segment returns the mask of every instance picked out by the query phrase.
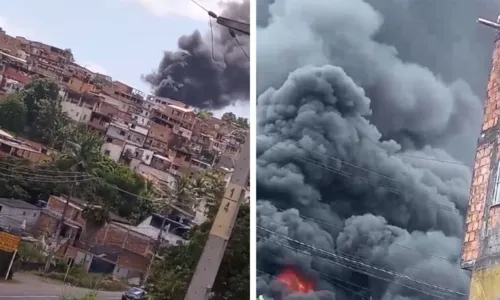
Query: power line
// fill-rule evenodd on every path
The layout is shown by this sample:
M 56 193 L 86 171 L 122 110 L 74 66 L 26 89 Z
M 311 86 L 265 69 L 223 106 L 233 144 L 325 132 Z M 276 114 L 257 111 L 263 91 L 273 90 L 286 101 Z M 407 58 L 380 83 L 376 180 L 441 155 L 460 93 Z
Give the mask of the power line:
M 359 296 L 363 299 L 365 299 L 363 294 L 362 294 L 359 292 L 345 286 L 337 282 L 334 281 L 324 280 L 331 284 L 341 287 L 343 289 Z M 276 276 L 264 271 L 257 268 L 257 270 L 256 271 L 262 275 L 265 275 L 270 277 L 274 279 L 275 280 L 279 281 L 277 276 L 276 278 Z M 351 285 L 357 286 L 356 284 L 346 281 L 344 281 L 340 279 L 334 279 Z M 368 289 L 358 286 L 359 287 L 369 291 Z
M 229 29 L 229 32 L 230 34 L 236 42 L 237 43 L 241 50 L 248 59 L 250 59 L 250 58 L 243 46 L 240 42 L 236 34 L 235 35 L 235 31 L 231 29 Z
M 318 152 L 315 153 L 334 160 L 340 163 L 342 165 L 340 167 L 336 168 L 325 163 L 317 161 L 311 158 L 301 157 L 297 155 L 293 155 L 294 158 L 306 163 L 310 163 L 314 164 L 323 169 L 337 174 L 345 177 L 351 179 L 359 180 L 365 183 L 376 187 L 380 187 L 386 190 L 391 193 L 400 196 L 404 196 L 399 190 L 389 186 L 381 185 L 377 182 L 373 182 L 365 178 L 358 176 L 352 174 L 341 169 L 343 164 L 353 169 L 357 169 L 387 180 L 393 182 L 397 184 L 402 184 L 395 179 L 371 170 L 344 161 L 344 160 L 331 156 Z M 434 205 L 442 209 L 454 212 L 461 213 L 457 208 L 448 206 L 434 202 L 427 198 L 422 198 L 430 204 Z M 306 149 L 300 146 L 301 145 L 294 141 L 286 141 L 297 145 L 299 147 L 305 151 L 314 153 L 315 151 Z M 279 148 L 278 144 L 274 144 L 268 150 L 274 147 Z
M 0 167 L 0 170 L 7 172 L 11 172 L 12 174 L 10 175 L 19 175 L 17 174 L 26 175 L 30 175 L 28 176 L 34 175 L 38 176 L 42 178 L 45 177 L 53 179 L 62 178 L 67 178 L 72 176 L 64 175 L 50 175 L 38 174 L 31 172 L 29 172 L 19 171 L 23 169 L 13 169 L 15 170 Z M 79 174 L 72 175 L 74 176 L 79 176 L 88 177 L 86 178 L 93 177 L 88 174 L 83 173 Z M 49 173 L 44 171 L 46 170 L 40 170 L 40 172 Z M 7 173 L 2 173 L 5 174 L 9 174 Z
M 208 13 L 211 12 L 203 6 L 198 2 L 194 0 L 191 0 L 191 2 L 192 2 L 199 7 L 204 10 Z
M 437 259 L 451 263 L 455 263 L 455 260 L 446 258 L 439 256 L 431 254 L 422 250 L 420 250 L 399 244 L 395 243 L 394 243 L 390 245 L 392 245 L 415 252 Z M 304 215 L 299 213 L 299 215 L 298 216 L 306 220 L 313 221 L 311 222 L 322 224 L 339 229 L 344 229 L 344 227 L 340 225 L 338 225 L 310 217 Z M 283 224 L 267 219 L 264 221 L 268 222 L 283 226 Z M 281 212 L 286 212 L 286 210 L 275 207 L 275 209 Z M 259 216 L 256 217 L 259 218 Z
M 50 180 L 47 178 L 43 178 L 37 177 L 35 176 L 31 178 L 25 177 L 19 178 L 19 176 L 15 175 L 0 173 L 0 178 L 6 178 L 4 177 L 11 178 L 19 179 L 21 180 L 33 182 L 48 183 L 57 183 L 61 184 L 66 183 L 72 183 L 77 182 L 77 183 L 94 180 L 94 178 L 90 178 L 73 180 L 62 180 L 59 179 L 55 180 Z
M 469 168 L 470 167 L 466 164 L 462 162 L 456 161 L 445 160 L 434 158 L 421 156 L 413 155 L 406 153 L 402 152 L 388 153 L 386 152 L 382 149 L 377 149 L 379 152 L 387 154 L 389 156 L 398 156 L 412 158 L 416 159 L 421 160 L 433 161 L 442 163 L 449 164 L 464 166 Z M 371 144 L 377 145 L 374 141 L 370 141 Z M 293 142 L 295 141 L 287 140 L 283 140 L 283 139 L 280 141 L 286 141 Z M 259 140 L 259 138 L 256 139 Z
M 403 287 L 404 287 L 417 292 L 423 293 L 430 296 L 441 299 L 446 299 L 442 295 L 438 295 L 424 290 L 419 288 L 408 285 L 394 280 L 389 278 L 385 278 L 351 266 L 335 261 L 321 257 L 314 257 L 330 264 L 336 265 L 364 275 L 390 283 Z M 301 250 L 291 246 L 268 239 L 265 239 L 265 242 L 274 244 L 281 247 L 288 249 L 297 253 L 312 257 L 313 255 L 307 251 Z M 450 296 L 449 293 L 445 295 Z
M 344 251 L 340 251 L 336 250 L 335 252 L 342 255 L 346 257 L 348 257 L 354 260 L 363 261 L 369 263 L 367 258 L 363 258 L 358 256 L 352 255 Z M 431 256 L 432 258 L 432 255 L 431 255 L 419 250 L 407 247 L 397 244 L 392 244 L 390 245 L 400 246 L 407 249 L 412 250 L 412 251 L 424 254 L 427 256 Z M 423 269 L 413 265 L 407 267 L 407 269 L 412 269 L 417 270 L 424 271 Z M 283 225 L 276 222 L 268 220 L 266 220 L 267 222 L 278 225 Z M 444 258 L 439 257 L 439 258 L 448 262 L 449 263 L 454 263 L 454 261 L 448 260 Z M 454 280 L 458 279 L 457 274 L 453 274 L 451 279 L 455 279 Z M 379 264 L 377 264 L 371 263 L 372 266 L 378 266 L 384 268 Z
M 339 259 L 352 264 L 357 265 L 366 269 L 371 269 L 380 273 L 384 273 L 391 276 L 391 277 L 411 281 L 440 291 L 458 295 L 465 296 L 466 294 L 446 288 L 441 286 L 435 285 L 430 284 L 417 279 L 388 270 L 381 268 L 362 262 L 349 258 L 342 254 L 334 253 L 328 250 L 318 248 L 314 246 L 308 245 L 300 241 L 291 238 L 285 235 L 265 228 L 257 225 L 257 228 L 262 230 L 273 235 L 280 236 L 292 243 L 296 244 L 325 255 Z M 265 238 L 266 241 L 271 241 L 267 238 Z
M 0 160 L 0 165 L 6 166 L 12 168 L 7 168 L 10 170 L 26 170 L 31 171 L 39 169 L 41 171 L 48 172 L 46 173 L 67 174 L 71 175 L 80 174 L 88 174 L 84 172 L 70 171 L 55 170 L 47 169 L 48 165 L 41 164 L 31 165 L 20 165 L 6 162 L 2 160 Z
M 211 37 L 211 41 L 212 59 L 217 62 L 218 62 L 216 58 L 215 59 L 214 46 L 214 35 L 213 30 L 212 19 L 219 19 L 218 15 L 204 7 L 198 2 L 194 0 L 190 1 L 208 13 L 210 29 Z M 228 27 L 229 33 L 233 39 L 234 39 L 241 50 L 248 59 L 250 59 L 249 55 L 240 42 L 236 34 L 234 29 L 230 27 L 226 26 L 227 27 Z

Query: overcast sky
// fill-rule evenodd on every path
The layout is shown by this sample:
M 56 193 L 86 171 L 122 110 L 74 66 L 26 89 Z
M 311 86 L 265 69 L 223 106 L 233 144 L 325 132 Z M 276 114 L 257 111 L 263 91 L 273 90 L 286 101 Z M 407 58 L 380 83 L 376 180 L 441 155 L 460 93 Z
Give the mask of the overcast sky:
M 188 0 L 89 0 L 83 1 L 49 0 L 42 1 L 26 0 L 0 0 L 0 25 L 8 34 L 22 36 L 59 47 L 72 49 L 75 58 L 78 63 L 96 72 L 103 73 L 143 91 L 149 92 L 150 87 L 141 80 L 141 76 L 156 68 L 164 50 L 176 50 L 178 37 L 198 29 L 204 33 L 208 27 L 208 17 L 203 10 Z M 228 107 L 223 111 L 232 111 L 237 115 L 249 117 L 249 106 Z M 217 12 L 219 0 L 199 0 L 202 5 Z

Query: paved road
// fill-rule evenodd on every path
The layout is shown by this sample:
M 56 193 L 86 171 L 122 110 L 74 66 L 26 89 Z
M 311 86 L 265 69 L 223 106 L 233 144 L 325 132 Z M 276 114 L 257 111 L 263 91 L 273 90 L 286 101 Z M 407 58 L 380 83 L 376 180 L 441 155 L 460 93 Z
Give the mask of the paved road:
M 17 273 L 15 275 L 14 282 L 0 282 L 0 300 L 18 300 L 22 299 L 31 300 L 59 300 L 62 295 L 81 297 L 85 296 L 90 291 L 82 288 L 73 287 L 32 275 Z M 120 292 L 99 292 L 98 297 L 99 300 L 120 300 L 122 293 Z

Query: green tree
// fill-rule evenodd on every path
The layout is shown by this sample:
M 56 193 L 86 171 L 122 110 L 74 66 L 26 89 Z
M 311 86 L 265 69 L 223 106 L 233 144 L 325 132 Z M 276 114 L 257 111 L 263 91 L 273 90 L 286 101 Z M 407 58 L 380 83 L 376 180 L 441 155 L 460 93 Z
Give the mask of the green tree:
M 101 205 L 88 205 L 83 209 L 82 213 L 82 217 L 85 221 L 85 242 L 90 250 L 95 243 L 97 234 L 101 228 L 105 226 L 110 220 L 110 215 L 109 208 L 101 203 Z M 85 253 L 85 261 L 87 257 L 87 253 Z
M 247 118 L 242 117 L 238 117 L 235 122 L 238 126 L 242 128 L 247 129 L 249 128 L 249 122 Z
M 39 104 L 39 100 L 57 101 L 59 92 L 59 88 L 57 84 L 47 79 L 37 78 L 26 85 L 20 94 L 21 99 L 26 106 L 27 111 L 26 118 L 26 123 L 29 125 L 33 124 L 37 118 L 38 114 Z
M 197 117 L 198 117 L 203 120 L 209 119 L 209 118 L 213 116 L 213 112 L 210 111 L 206 109 L 200 109 L 197 113 Z
M 183 299 L 197 263 L 201 254 L 212 224 L 212 219 L 191 230 L 188 242 L 183 245 L 173 246 L 166 248 L 162 254 L 164 258 L 161 263 L 155 266 L 153 274 L 151 278 L 152 288 L 151 294 L 156 298 L 166 300 L 172 300 Z M 247 299 L 250 292 L 249 287 L 249 268 L 250 262 L 249 258 L 250 240 L 250 210 L 248 205 L 242 205 L 239 212 L 229 241 L 214 285 L 212 289 L 213 295 L 212 300 L 220 300 Z
M 225 113 L 224 113 L 221 119 L 224 121 L 231 123 L 235 121 L 237 118 L 235 114 L 231 112 L 227 112 Z
M 193 207 L 196 203 L 197 199 L 194 189 L 193 180 L 187 176 L 183 176 L 178 178 L 173 188 L 166 191 L 165 197 L 167 200 L 168 204 L 172 204 L 176 206 L 189 213 L 194 213 Z
M 26 119 L 26 107 L 17 94 L 12 94 L 4 97 L 0 100 L 0 127 L 15 133 L 23 133 Z
M 60 103 L 57 101 L 42 99 L 37 102 L 37 110 L 35 119 L 31 129 L 31 136 L 34 136 L 39 141 L 46 145 L 53 147 L 57 144 L 60 132 L 64 129 L 70 127 L 70 121 L 62 110 Z

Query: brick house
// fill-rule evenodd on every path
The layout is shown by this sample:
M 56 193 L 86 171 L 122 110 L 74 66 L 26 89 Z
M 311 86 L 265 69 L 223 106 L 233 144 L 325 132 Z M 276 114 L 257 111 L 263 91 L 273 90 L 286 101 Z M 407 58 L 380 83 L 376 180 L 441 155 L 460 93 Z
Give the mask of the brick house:
M 128 221 L 111 212 L 111 221 L 96 232 L 93 245 L 88 245 L 85 227 L 85 221 L 81 215 L 83 210 L 87 203 L 81 200 L 72 198 L 66 210 L 65 221 L 61 234 L 62 238 L 56 252 L 57 256 L 71 259 L 77 263 L 85 263 L 88 270 L 94 272 L 108 273 L 118 277 L 128 278 L 139 278 L 145 271 L 151 256 L 155 239 L 134 230 L 135 226 L 130 225 Z M 37 224 L 38 236 L 53 237 L 58 223 L 62 215 L 67 199 L 62 197 L 50 196 L 47 205 L 40 215 Z

